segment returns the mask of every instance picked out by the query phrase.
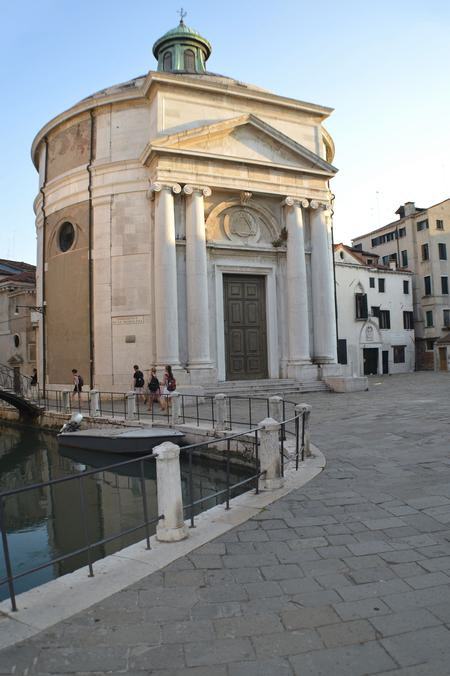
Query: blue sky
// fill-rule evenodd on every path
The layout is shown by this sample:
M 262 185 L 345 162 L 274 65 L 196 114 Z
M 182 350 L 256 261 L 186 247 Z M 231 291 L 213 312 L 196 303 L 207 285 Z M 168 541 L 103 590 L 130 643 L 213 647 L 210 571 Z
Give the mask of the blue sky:
M 280 94 L 333 107 L 335 111 L 326 124 L 336 143 L 335 165 L 341 170 L 331 184 L 335 195 L 335 240 L 341 242 L 394 219 L 394 210 L 404 201 L 414 201 L 420 206 L 428 206 L 450 196 L 450 83 L 450 3 L 445 1 L 379 0 L 375 3 L 327 0 L 317 3 L 289 0 L 251 2 L 244 0 L 218 3 L 190 0 L 185 3 L 188 14 L 185 21 L 209 39 L 214 49 L 208 64 L 210 70 L 261 86 Z M 35 235 L 32 203 L 37 191 L 37 176 L 30 159 L 30 148 L 34 135 L 49 119 L 96 90 L 146 72 L 156 66 L 151 51 L 153 41 L 178 22 L 179 2 L 96 0 L 68 0 L 12 3 L 1 0 L 2 21 L 0 27 L 0 82 L 3 94 L 0 115 L 2 158 L 0 165 L 0 257 L 35 262 Z

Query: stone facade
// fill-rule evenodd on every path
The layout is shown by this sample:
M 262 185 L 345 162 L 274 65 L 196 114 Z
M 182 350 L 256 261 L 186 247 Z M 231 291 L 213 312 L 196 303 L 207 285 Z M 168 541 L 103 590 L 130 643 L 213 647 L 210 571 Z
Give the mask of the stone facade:
M 47 305 L 46 327 L 41 332 L 40 354 L 47 353 L 46 379 L 51 384 L 67 383 L 72 367 L 91 372 L 91 383 L 105 390 L 128 387 L 134 362 L 145 369 L 170 363 L 175 368 L 178 385 L 197 386 L 237 378 L 292 378 L 311 381 L 336 368 L 336 330 L 334 304 L 330 178 L 334 176 L 332 141 L 322 124 L 332 111 L 324 107 L 283 97 L 203 70 L 209 43 L 185 26 L 154 43 L 160 70 L 88 97 L 47 124 L 36 137 L 32 150 L 42 189 L 35 202 L 38 236 L 38 298 Z M 179 65 L 186 40 L 187 50 L 198 44 L 197 61 L 186 61 L 193 70 L 170 69 L 158 50 L 172 49 Z M 66 252 L 58 249 L 63 223 L 73 223 L 76 239 Z M 242 299 L 232 300 L 239 287 Z M 258 287 L 258 301 L 251 298 Z

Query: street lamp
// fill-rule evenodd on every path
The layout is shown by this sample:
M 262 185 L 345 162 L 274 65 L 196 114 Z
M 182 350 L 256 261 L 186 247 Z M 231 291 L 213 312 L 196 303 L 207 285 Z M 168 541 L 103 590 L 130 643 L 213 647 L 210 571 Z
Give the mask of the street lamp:
M 45 314 L 45 306 L 41 306 L 21 305 L 16 305 L 15 308 L 15 313 L 13 314 L 18 315 L 19 313 L 19 309 L 29 309 L 29 310 L 37 312 L 43 315 Z

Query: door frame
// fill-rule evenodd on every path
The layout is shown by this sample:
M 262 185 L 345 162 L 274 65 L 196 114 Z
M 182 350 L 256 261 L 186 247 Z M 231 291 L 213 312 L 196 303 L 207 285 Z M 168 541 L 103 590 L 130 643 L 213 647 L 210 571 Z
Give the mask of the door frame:
M 363 350 L 363 375 L 380 375 L 380 351 L 379 347 L 375 347 L 371 346 L 372 347 L 364 347 Z M 369 350 L 376 351 L 377 353 L 377 360 L 376 373 L 374 374 L 366 374 L 365 371 L 364 350 Z
M 218 262 L 214 264 L 216 303 L 216 328 L 218 381 L 226 381 L 225 336 L 224 313 L 224 293 L 223 274 L 229 274 L 259 276 L 265 277 L 267 350 L 267 370 L 269 378 L 279 378 L 278 325 L 278 315 L 276 297 L 276 265 L 252 263 L 247 260 L 244 265 L 239 265 L 234 262 Z

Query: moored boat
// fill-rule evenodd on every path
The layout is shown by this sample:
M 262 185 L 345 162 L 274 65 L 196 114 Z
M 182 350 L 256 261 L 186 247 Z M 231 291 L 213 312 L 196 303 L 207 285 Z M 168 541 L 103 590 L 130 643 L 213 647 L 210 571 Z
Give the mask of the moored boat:
M 171 441 L 179 445 L 185 435 L 180 431 L 168 428 L 151 427 L 147 428 L 123 427 L 110 427 L 93 428 L 82 430 L 66 430 L 57 435 L 60 446 L 110 453 L 127 454 L 143 454 L 150 453 L 154 447 L 166 441 Z

